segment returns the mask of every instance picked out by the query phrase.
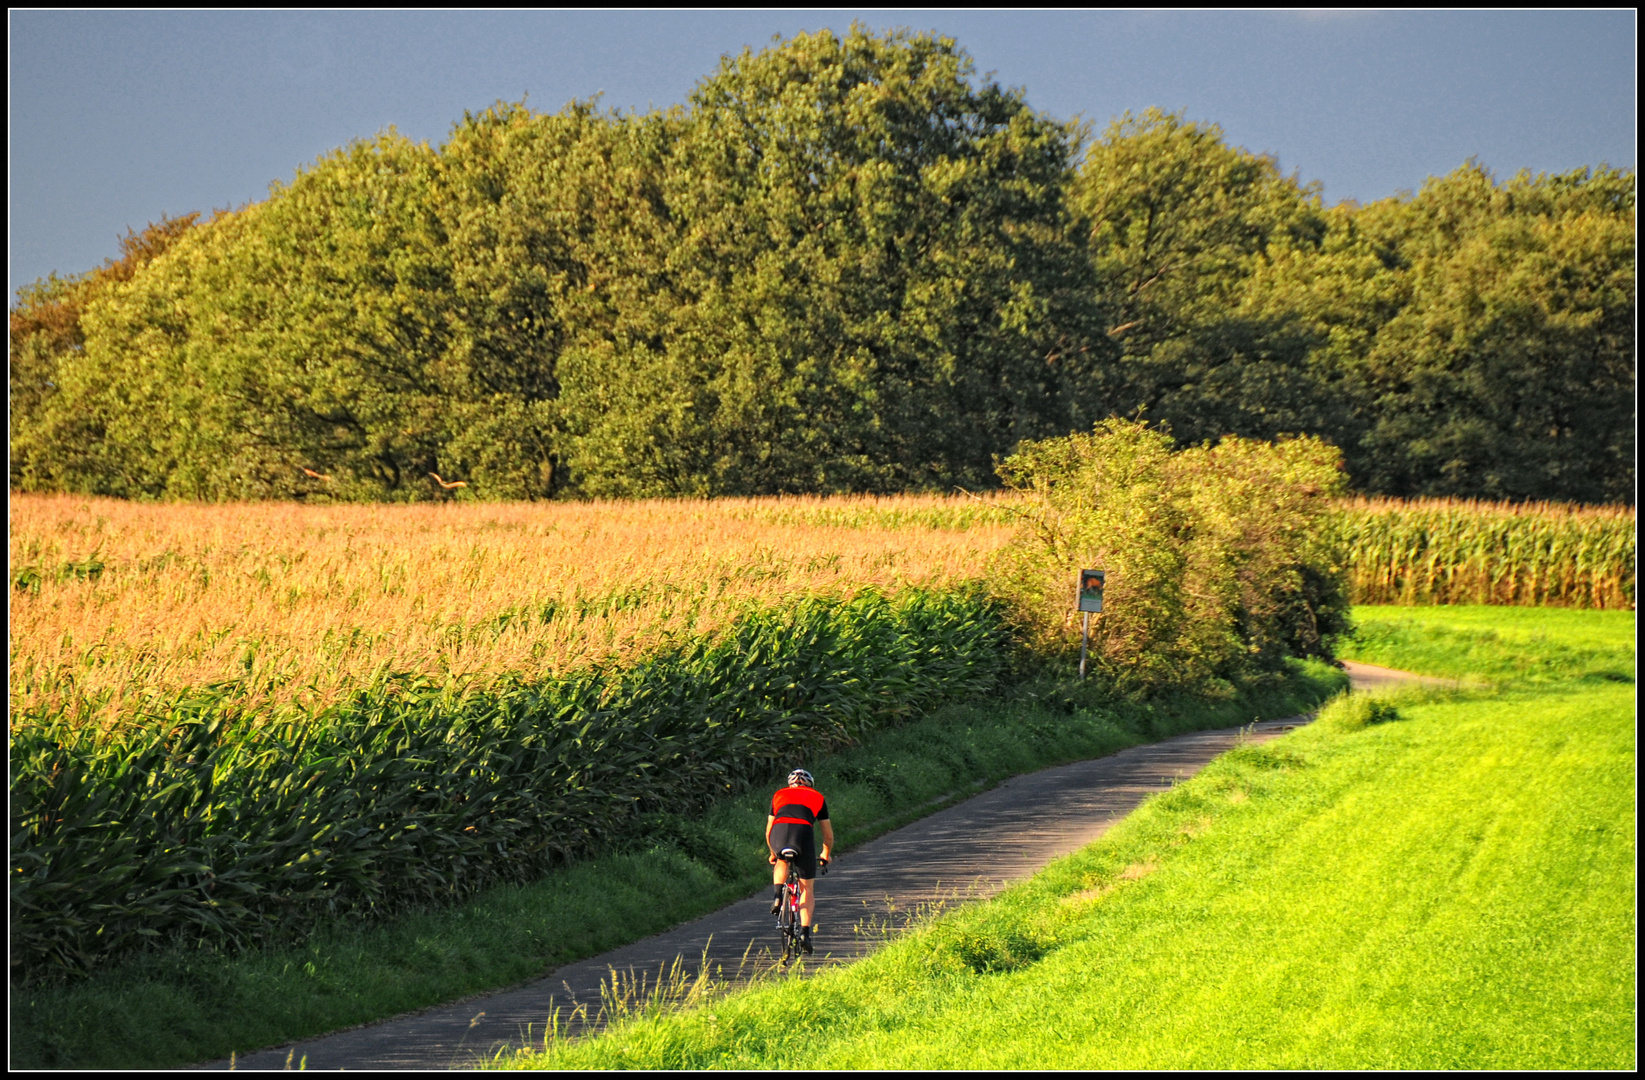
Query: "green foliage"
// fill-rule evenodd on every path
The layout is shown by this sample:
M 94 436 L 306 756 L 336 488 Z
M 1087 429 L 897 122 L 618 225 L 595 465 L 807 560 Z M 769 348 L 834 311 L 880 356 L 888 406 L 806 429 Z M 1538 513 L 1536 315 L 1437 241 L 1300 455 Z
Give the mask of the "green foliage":
M 1306 361 L 1307 339 L 1296 332 L 1289 314 L 1249 302 L 1249 281 L 1267 262 L 1289 252 L 1315 253 L 1326 228 L 1315 184 L 1306 188 L 1280 174 L 1276 161 L 1226 144 L 1218 127 L 1185 122 L 1181 115 L 1147 109 L 1141 116 L 1123 115 L 1090 147 L 1069 195 L 1072 204 L 1089 224 L 1089 245 L 1107 337 L 1117 344 L 1120 356 L 1097 372 L 1103 414 L 1145 408 L 1189 443 L 1232 434 L 1261 438 L 1305 432 L 1336 434 L 1338 416 L 1330 386 Z
M 438 153 L 387 133 L 324 158 L 262 203 L 216 223 L 187 251 L 84 315 L 87 349 L 65 374 L 27 487 L 148 497 L 402 499 L 447 497 L 427 474 L 464 478 L 467 496 L 526 499 L 572 489 L 594 496 L 868 490 L 989 482 L 992 453 L 1067 427 L 1068 358 L 1090 302 L 1084 253 L 1069 229 L 1064 202 L 1075 132 L 1030 111 L 1019 94 L 973 78 L 970 60 L 947 38 L 854 30 L 841 38 L 826 31 L 728 60 L 696 89 L 690 110 L 640 116 L 602 115 L 583 102 L 546 117 L 506 104 L 464 119 Z
M 255 235 L 226 251 L 209 290 L 194 296 L 203 326 L 189 334 L 194 341 L 215 332 L 219 345 L 198 351 L 232 369 L 229 397 L 239 403 L 239 416 L 224 416 L 220 429 L 232 441 L 234 465 L 176 482 L 193 488 L 175 493 L 197 498 L 247 497 L 232 490 L 236 483 L 252 483 L 268 494 L 286 497 L 325 486 L 339 497 L 401 500 L 427 496 L 433 490 L 426 473 L 443 468 L 438 451 L 448 431 L 447 403 L 466 397 L 444 383 L 438 364 L 448 333 L 450 258 L 443 226 L 428 206 L 435 175 L 435 154 L 389 132 L 323 159 L 263 205 L 251 225 Z M 300 466 L 335 477 L 333 483 L 305 477 Z
M 769 50 L 729 57 L 694 91 L 688 116 L 629 124 L 635 138 L 674 135 L 657 156 L 657 182 L 631 214 L 657 249 L 639 259 L 644 294 L 612 287 L 613 321 L 649 328 L 645 335 L 603 327 L 568 350 L 562 368 L 566 414 L 577 436 L 576 465 L 583 490 L 600 495 L 874 491 L 989 481 L 990 454 L 1065 426 L 1059 342 L 1082 309 L 1082 254 L 1067 231 L 1062 197 L 1074 141 L 1071 129 L 1032 113 L 1019 94 L 971 78 L 971 62 L 949 39 L 896 32 L 878 38 L 855 26 L 847 35 L 802 34 Z
M 1347 628 L 1343 568 L 1324 527 L 1332 496 L 1343 486 L 1335 450 L 1312 438 L 1269 443 L 1230 438 L 1217 445 L 1173 451 L 1170 436 L 1141 422 L 1109 420 L 1090 433 L 1023 446 L 1001 469 L 1009 484 L 1025 494 L 1018 540 L 1003 552 L 994 569 L 997 590 L 1006 597 L 1024 642 L 1040 653 L 1067 658 L 1079 647 L 1073 583 L 1078 569 L 1090 567 L 1108 570 L 1106 612 L 1092 621 L 1092 662 L 1103 680 L 1125 691 L 1219 679 L 1235 681 L 1278 668 L 1287 655 L 1324 655 L 1327 637 Z
M 53 569 L 32 564 L 14 564 L 11 569 L 11 579 L 13 590 L 38 593 L 45 582 L 96 581 L 107 567 L 99 554 L 95 553 L 84 559 L 64 561 Z
M 910 718 L 946 698 L 987 689 L 1000 673 L 999 618 L 982 598 L 909 591 L 889 600 L 869 593 L 849 601 L 806 600 L 784 611 L 753 611 L 721 639 L 688 643 L 626 671 L 591 670 L 484 691 L 393 676 L 318 715 L 250 713 L 230 686 L 204 688 L 185 700 L 154 704 L 145 723 L 107 731 L 60 716 L 15 716 L 12 735 L 12 962 L 14 973 L 83 972 L 153 940 L 234 945 L 301 935 L 325 919 L 461 897 L 493 881 L 513 880 L 620 841 L 639 814 L 698 806 L 766 776 L 794 757 L 852 743 L 879 726 Z
M 1316 723 L 1333 730 L 1353 731 L 1367 726 L 1401 719 L 1398 706 L 1386 698 L 1364 693 L 1352 693 L 1339 696 L 1326 704 L 1317 714 Z
M 659 274 L 669 247 L 668 218 L 659 197 L 665 150 L 679 123 L 672 117 L 621 118 L 598 114 L 590 103 L 573 102 L 555 116 L 539 116 L 519 105 L 500 104 L 457 125 L 439 155 L 436 213 L 448 230 L 453 288 L 451 338 L 442 365 L 447 379 L 463 390 L 444 459 L 454 475 L 470 477 L 481 496 L 520 498 L 550 496 L 566 487 L 571 425 L 562 400 L 564 369 L 601 340 L 651 339 L 663 324 L 655 307 L 665 301 Z M 590 407 L 611 408 L 609 400 Z
M 127 496 L 211 499 L 300 497 L 318 492 L 337 498 L 408 498 L 432 487 L 422 472 L 436 468 L 444 395 L 431 367 L 441 351 L 446 249 L 438 226 L 425 211 L 433 154 L 390 133 L 323 159 L 265 201 L 189 232 L 132 281 L 100 297 L 82 317 L 86 348 L 61 364 L 59 389 L 40 421 L 37 439 L 51 447 L 27 487 Z M 335 481 L 306 476 L 306 467 Z
M 1392 494 L 1631 502 L 1634 406 L 1634 175 L 1604 166 L 1558 175 L 1520 174 L 1502 185 L 1473 162 L 1427 183 L 1417 195 L 1324 211 L 1313 188 L 1282 177 L 1273 162 L 1224 145 L 1220 131 L 1153 110 L 1120 119 L 1090 151 L 1070 196 L 1091 222 L 1090 245 L 1109 326 L 1124 356 L 1100 375 L 1107 401 L 1121 412 L 1144 407 L 1191 442 L 1231 433 L 1255 438 L 1304 432 L 1327 436 L 1344 450 L 1350 474 L 1364 490 Z
M 1087 129 L 1033 112 L 1022 93 L 982 77 L 950 38 L 853 28 L 842 36 L 823 30 L 723 59 L 680 109 L 621 115 L 578 101 L 549 116 L 509 103 L 464 118 L 436 150 L 386 132 L 322 157 L 260 203 L 197 226 L 193 214 L 126 238 L 122 258 L 82 277 L 48 279 L 21 291 L 11 312 L 12 486 L 149 498 L 387 500 L 894 491 L 993 484 L 991 461 L 1017 444 L 1144 410 L 1187 441 L 1311 434 L 1335 442 L 1360 488 L 1384 494 L 1629 501 L 1634 487 L 1634 172 L 1603 167 L 1497 181 L 1472 161 L 1411 196 L 1331 208 L 1272 160 L 1226 144 L 1221 129 L 1153 109 L 1122 117 L 1078 156 Z
M 1414 199 L 1382 214 L 1366 213 L 1368 232 L 1392 250 L 1410 300 L 1382 326 L 1351 378 L 1360 384 L 1370 412 L 1366 435 L 1349 453 L 1350 463 L 1369 489 L 1398 495 L 1443 494 L 1491 498 L 1555 498 L 1594 503 L 1633 500 L 1635 183 L 1633 173 L 1607 168 L 1533 177 L 1523 173 L 1501 186 L 1472 162 L 1445 177 L 1430 181 Z
M 63 382 L 62 364 L 75 365 L 86 348 L 86 335 L 82 320 L 88 308 L 134 278 L 197 225 L 199 214 L 190 213 L 179 218 L 163 218 L 140 233 L 130 230 L 120 240 L 121 255 L 88 273 L 65 279 L 53 276 L 21 289 L 9 315 L 10 484 L 14 488 L 58 487 L 60 459 L 86 449 L 86 442 L 96 438 L 96 431 L 69 425 L 71 436 L 65 441 L 41 430 L 48 414 L 62 407 L 55 401 Z

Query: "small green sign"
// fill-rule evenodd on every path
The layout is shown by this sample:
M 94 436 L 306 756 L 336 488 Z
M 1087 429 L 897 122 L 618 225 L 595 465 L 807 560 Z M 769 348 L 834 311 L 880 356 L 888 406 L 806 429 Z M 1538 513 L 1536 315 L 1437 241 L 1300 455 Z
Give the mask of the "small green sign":
M 1077 609 L 1082 612 L 1102 613 L 1103 609 L 1103 593 L 1105 581 L 1105 571 L 1098 569 L 1080 571 Z

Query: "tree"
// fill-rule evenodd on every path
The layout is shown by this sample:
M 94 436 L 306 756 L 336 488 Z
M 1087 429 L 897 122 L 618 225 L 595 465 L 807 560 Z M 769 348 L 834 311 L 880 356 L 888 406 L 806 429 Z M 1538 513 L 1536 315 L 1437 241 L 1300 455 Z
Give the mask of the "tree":
M 322 157 L 262 202 L 200 222 L 194 214 L 126 235 L 120 257 L 88 273 L 26 287 L 11 310 L 12 486 L 160 498 L 437 499 L 912 490 L 993 484 L 993 462 L 1017 445 L 1143 411 L 1187 444 L 1312 432 L 1341 446 L 1352 478 L 1366 491 L 1518 498 L 1631 499 L 1634 474 L 1634 173 L 1605 168 L 1498 182 L 1473 162 L 1404 197 L 1329 209 L 1270 158 L 1227 145 L 1219 129 L 1153 110 L 1121 118 L 1074 163 L 1085 129 L 1032 112 L 1019 92 L 975 76 L 969 57 L 946 37 L 851 28 L 726 57 L 681 109 L 621 114 L 578 101 L 550 116 L 508 102 L 462 120 L 438 151 L 386 132 Z
M 1523 174 L 1501 186 L 1473 163 L 1431 183 L 1405 206 L 1399 248 L 1411 282 L 1409 301 L 1379 328 L 1361 372 L 1374 417 L 1352 459 L 1368 488 L 1391 493 L 1631 502 L 1633 491 L 1635 229 L 1632 174 L 1603 168 L 1551 177 Z
M 11 486 L 22 489 L 49 486 L 54 452 L 38 430 L 49 400 L 57 393 L 60 381 L 59 366 L 85 349 L 85 332 L 82 321 L 87 305 L 130 280 L 197 224 L 200 215 L 192 213 L 151 223 L 140 233 L 130 229 L 119 239 L 120 255 L 85 274 L 61 279 L 54 274 L 20 290 L 17 301 L 9 313 L 9 393 L 11 441 Z
M 1090 394 L 1121 414 L 1143 409 L 1191 443 L 1233 433 L 1261 437 L 1321 429 L 1321 381 L 1306 362 L 1311 338 L 1296 331 L 1289 309 L 1248 302 L 1249 282 L 1274 258 L 1315 253 L 1326 230 L 1316 188 L 1281 175 L 1274 160 L 1226 144 L 1218 127 L 1185 122 L 1181 115 L 1149 109 L 1140 116 L 1124 114 L 1089 148 L 1069 197 L 1085 221 L 1107 336 L 1119 345 L 1117 361 L 1100 369 Z
M 440 153 L 439 212 L 449 234 L 454 288 L 452 338 L 441 364 L 442 374 L 466 403 L 442 455 L 492 497 L 546 497 L 569 484 L 567 422 L 560 403 L 563 354 L 634 335 L 655 337 L 655 319 L 670 307 L 659 299 L 658 271 L 669 247 L 665 215 L 660 215 L 660 160 L 675 122 L 667 115 L 625 119 L 597 113 L 592 102 L 573 102 L 558 114 L 540 117 L 519 104 L 501 104 L 458 125 Z
M 992 455 L 1068 422 L 1062 387 L 1078 326 L 1082 266 L 1069 239 L 1061 192 L 1069 173 L 1072 129 L 1032 113 L 1016 93 L 970 81 L 971 62 L 950 40 L 928 35 L 873 36 L 855 26 L 849 35 L 802 35 L 766 51 L 728 59 L 694 92 L 689 116 L 662 160 L 661 216 L 672 226 L 659 289 L 639 307 L 670 306 L 662 318 L 624 317 L 657 332 L 585 339 L 562 358 L 563 410 L 578 434 L 577 467 L 584 490 L 607 494 L 884 490 L 988 482 Z
M 389 132 L 326 157 L 271 193 L 271 199 L 193 230 L 122 285 L 97 296 L 84 313 L 85 348 L 61 366 L 61 389 L 45 409 L 41 437 L 56 449 L 46 473 L 50 486 L 112 495 L 205 499 L 304 497 L 417 499 L 441 493 L 423 474 L 436 470 L 451 404 L 436 370 L 448 336 L 450 275 L 443 233 L 428 206 L 433 154 Z

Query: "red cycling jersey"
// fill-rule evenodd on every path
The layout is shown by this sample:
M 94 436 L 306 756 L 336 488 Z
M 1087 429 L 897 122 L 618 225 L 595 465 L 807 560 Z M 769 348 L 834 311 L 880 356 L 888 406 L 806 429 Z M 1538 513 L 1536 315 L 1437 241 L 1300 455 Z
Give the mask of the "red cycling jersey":
M 825 798 L 814 788 L 799 786 L 781 789 L 773 795 L 771 812 L 776 824 L 791 823 L 811 826 L 820 820 L 828 820 L 829 814 Z

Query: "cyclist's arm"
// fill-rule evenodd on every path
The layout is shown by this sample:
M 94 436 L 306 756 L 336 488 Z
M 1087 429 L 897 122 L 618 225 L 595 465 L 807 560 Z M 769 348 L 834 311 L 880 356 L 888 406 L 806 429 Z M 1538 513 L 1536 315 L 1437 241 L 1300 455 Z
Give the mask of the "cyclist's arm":
M 819 857 L 824 861 L 828 861 L 831 857 L 831 850 L 834 843 L 834 836 L 831 823 L 828 819 L 823 819 L 817 823 L 820 829 L 823 846 Z
M 767 844 L 768 850 L 771 849 L 770 839 L 770 835 L 775 823 L 775 815 L 768 815 L 767 824 L 765 828 L 765 841 Z M 776 854 L 773 850 L 772 855 Z

